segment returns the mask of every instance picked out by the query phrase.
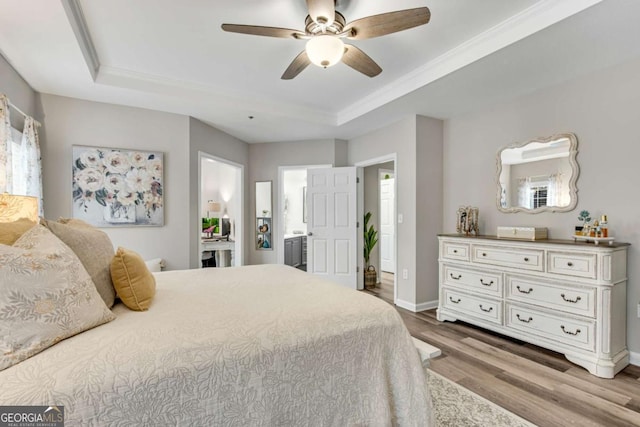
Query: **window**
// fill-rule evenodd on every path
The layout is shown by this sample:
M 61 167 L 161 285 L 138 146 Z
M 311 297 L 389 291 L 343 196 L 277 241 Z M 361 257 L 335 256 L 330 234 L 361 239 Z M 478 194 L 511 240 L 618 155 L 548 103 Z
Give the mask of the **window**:
M 539 186 L 533 186 L 530 188 L 531 200 L 531 205 L 533 209 L 535 209 L 540 207 L 547 206 L 548 194 L 548 186 L 543 186 L 537 185 Z
M 11 146 L 12 163 L 11 167 L 12 175 L 12 194 L 27 195 L 27 175 L 26 168 L 27 158 L 26 147 L 23 147 L 22 141 L 23 133 L 15 128 L 11 127 L 11 140 L 12 148 Z
M 5 165 L 7 178 L 7 184 L 5 190 L 11 194 L 31 196 L 37 197 L 40 200 L 39 205 L 40 215 L 43 215 L 42 193 L 41 170 L 40 153 L 37 134 L 32 121 L 30 126 L 26 125 L 24 133 L 13 127 L 10 128 L 8 146 L 10 153 L 9 159 Z

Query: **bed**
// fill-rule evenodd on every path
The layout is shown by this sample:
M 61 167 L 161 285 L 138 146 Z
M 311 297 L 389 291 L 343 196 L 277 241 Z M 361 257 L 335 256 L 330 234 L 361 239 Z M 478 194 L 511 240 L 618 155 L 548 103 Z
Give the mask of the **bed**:
M 113 307 L 115 320 L 67 339 L 30 358 L 0 372 L 0 405 L 64 405 L 67 425 L 227 425 L 378 426 L 389 425 L 424 426 L 429 424 L 430 405 L 420 358 L 411 338 L 396 310 L 388 304 L 370 295 L 350 290 L 287 266 L 263 265 L 229 268 L 156 272 L 156 294 L 149 310 L 144 312 L 131 311 L 119 303 Z

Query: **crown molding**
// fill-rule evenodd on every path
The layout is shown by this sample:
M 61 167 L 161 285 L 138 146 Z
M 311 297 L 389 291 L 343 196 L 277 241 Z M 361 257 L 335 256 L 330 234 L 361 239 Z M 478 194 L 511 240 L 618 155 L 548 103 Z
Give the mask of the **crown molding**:
M 209 108 L 225 108 L 243 111 L 276 113 L 281 116 L 329 126 L 341 126 L 497 51 L 603 1 L 601 0 L 544 0 L 515 15 L 385 86 L 336 113 L 293 104 L 276 103 L 257 98 L 255 93 L 244 93 L 232 92 L 224 87 L 176 79 L 107 66 L 101 64 L 85 20 L 79 0 L 61 0 L 93 81 L 97 83 L 173 96 L 187 97 Z
M 276 114 L 285 117 L 295 118 L 318 124 L 336 126 L 337 122 L 337 115 L 326 111 L 290 104 L 278 103 L 261 100 L 257 98 L 255 93 L 240 93 L 226 89 L 224 87 L 177 79 L 102 65 L 95 80 L 97 83 L 173 96 L 188 97 L 196 103 L 214 108 L 235 109 L 252 112 Z
M 100 61 L 89 31 L 79 0 L 61 0 L 63 7 L 73 31 L 82 53 L 84 59 L 93 80 L 96 80 L 100 67 Z
M 405 95 L 431 83 L 459 69 L 514 43 L 601 2 L 603 0 L 543 0 L 515 15 L 418 68 L 338 112 L 338 126 L 345 124 Z
M 336 126 L 337 122 L 337 114 L 325 111 L 298 106 L 257 100 L 255 94 L 232 92 L 220 87 L 182 80 L 103 65 L 100 61 L 88 28 L 79 0 L 61 0 L 64 9 L 89 71 L 94 82 L 112 86 L 181 97 L 189 96 L 196 102 L 200 102 L 204 108 L 211 107 L 225 109 L 234 108 L 245 111 L 274 113 L 286 117 L 293 117 L 313 123 Z

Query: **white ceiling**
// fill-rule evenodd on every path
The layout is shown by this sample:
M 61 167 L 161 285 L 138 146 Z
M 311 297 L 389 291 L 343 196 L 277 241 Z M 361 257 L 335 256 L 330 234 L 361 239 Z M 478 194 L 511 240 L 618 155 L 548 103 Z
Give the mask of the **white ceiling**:
M 337 8 L 350 21 L 373 14 L 424 6 L 431 8 L 431 22 L 424 26 L 374 39 L 351 42 L 371 56 L 385 71 L 371 79 L 342 64 L 325 70 L 311 65 L 291 82 L 279 79 L 286 67 L 304 47 L 303 41 L 224 33 L 219 26 L 224 23 L 259 25 L 303 29 L 306 12 L 305 0 L 0 0 L 0 52 L 38 92 L 166 111 L 193 116 L 248 142 L 288 141 L 327 138 L 353 138 L 412 113 L 447 118 L 584 74 L 593 70 L 640 56 L 640 29 L 635 19 L 640 13 L 640 0 L 398 0 L 391 2 L 356 0 L 338 0 Z

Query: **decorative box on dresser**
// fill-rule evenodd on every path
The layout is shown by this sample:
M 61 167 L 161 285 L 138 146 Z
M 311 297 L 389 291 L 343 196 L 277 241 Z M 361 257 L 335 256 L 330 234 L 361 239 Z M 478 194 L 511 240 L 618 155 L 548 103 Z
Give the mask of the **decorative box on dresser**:
M 602 245 L 564 240 L 522 241 L 499 239 L 493 236 L 466 237 L 459 235 L 439 235 L 439 305 L 436 318 L 441 321 L 460 320 L 562 353 L 569 360 L 585 368 L 598 377 L 611 378 L 629 363 L 629 353 L 626 346 L 626 322 L 627 244 Z

